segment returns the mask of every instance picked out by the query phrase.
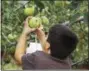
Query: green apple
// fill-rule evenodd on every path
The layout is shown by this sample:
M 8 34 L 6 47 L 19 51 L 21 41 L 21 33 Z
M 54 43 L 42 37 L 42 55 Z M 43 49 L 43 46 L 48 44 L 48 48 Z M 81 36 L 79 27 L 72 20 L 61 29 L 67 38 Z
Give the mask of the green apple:
M 9 34 L 8 37 L 9 39 L 13 39 L 13 35 L 11 34 Z
M 9 34 L 8 37 L 8 39 L 12 40 L 16 38 L 18 36 L 11 34 Z
M 49 21 L 47 17 L 46 16 L 42 16 L 41 19 L 42 19 L 42 23 L 46 25 L 48 25 Z
M 85 31 L 88 32 L 88 27 L 87 28 L 86 26 Z
M 38 17 L 33 17 L 28 21 L 29 27 L 34 28 L 39 28 L 39 27 L 41 24 L 42 23 L 40 18 Z
M 28 7 L 24 9 L 24 14 L 27 16 L 32 16 L 34 14 L 34 10 L 35 10 L 34 6 L 32 7 Z
M 55 6 L 60 7 L 63 5 L 63 1 L 55 1 Z
M 69 1 L 65 1 L 68 6 L 71 2 Z

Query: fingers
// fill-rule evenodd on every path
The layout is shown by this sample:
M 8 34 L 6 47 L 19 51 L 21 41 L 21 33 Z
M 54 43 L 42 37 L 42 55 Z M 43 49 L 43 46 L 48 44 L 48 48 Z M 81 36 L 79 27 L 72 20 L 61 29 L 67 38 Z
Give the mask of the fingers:
M 26 19 L 26 22 L 28 22 L 28 20 L 32 18 L 32 16 L 28 16 Z
M 28 31 L 35 32 L 36 34 L 40 34 L 42 32 L 43 26 L 44 25 L 40 25 L 40 27 L 38 28 L 31 28 L 28 26 L 28 22 L 32 17 L 33 16 L 28 16 L 24 22 L 24 28 Z
M 24 22 L 24 26 L 27 26 L 28 24 L 28 20 L 32 18 L 32 16 L 28 16 Z
M 41 26 L 37 29 L 42 30 L 43 29 L 43 25 L 39 25 Z
M 34 28 L 32 29 L 31 30 L 31 31 L 35 31 L 37 29 Z

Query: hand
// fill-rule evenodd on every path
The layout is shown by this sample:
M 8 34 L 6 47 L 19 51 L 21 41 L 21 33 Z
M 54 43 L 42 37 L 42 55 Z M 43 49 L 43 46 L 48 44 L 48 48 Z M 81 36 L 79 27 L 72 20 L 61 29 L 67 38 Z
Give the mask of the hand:
M 38 38 L 43 48 L 44 48 L 46 40 L 45 34 L 42 29 L 43 29 L 43 28 L 42 24 L 40 27 L 36 29 L 35 33 L 37 34 L 37 38 Z
M 45 34 L 42 29 L 43 29 L 43 28 L 42 24 L 40 27 L 36 29 L 35 33 L 36 33 L 39 40 L 41 40 L 45 38 Z
M 43 51 L 47 53 L 48 53 L 50 45 L 47 43 L 45 34 L 43 30 L 42 31 L 43 27 L 42 25 L 38 28 L 37 28 L 35 33 L 36 33 L 39 40 L 42 46 Z
M 29 21 L 32 17 L 33 16 L 29 16 L 29 18 L 28 16 L 24 22 L 24 26 L 23 33 L 27 35 L 28 34 L 31 32 L 35 31 L 37 29 L 33 28 L 30 28 L 28 25 L 28 19 Z

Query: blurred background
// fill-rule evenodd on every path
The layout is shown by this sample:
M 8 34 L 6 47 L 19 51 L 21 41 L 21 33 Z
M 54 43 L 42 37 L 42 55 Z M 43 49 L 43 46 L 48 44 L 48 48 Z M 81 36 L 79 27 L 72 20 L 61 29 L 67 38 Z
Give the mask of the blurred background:
M 1 21 L 1 28 L 0 32 L 2 29 L 1 36 L 1 57 L 2 63 L 1 61 L 2 70 L 21 70 L 22 68 L 16 64 L 14 57 L 15 48 L 16 48 L 17 41 L 19 37 L 22 32 L 23 28 L 23 22 L 26 18 L 28 16 L 24 15 L 24 8 L 29 7 L 30 7 L 34 6 L 35 10 L 33 15 L 31 16 L 38 16 L 38 17 L 42 16 L 46 16 L 48 18 L 49 22 L 48 24 L 43 24 L 45 33 L 46 31 L 47 33 L 49 29 L 52 25 L 60 23 L 61 24 L 68 25 L 77 35 L 79 39 L 79 41 L 78 45 L 76 49 L 72 54 L 71 57 L 73 62 L 72 67 L 74 69 L 89 69 L 88 56 L 88 0 L 82 1 L 84 0 L 79 1 L 75 0 L 61 1 L 57 1 L 51 0 L 47 1 L 37 0 L 21 1 L 13 0 L 12 1 L 8 0 L 9 1 L 1 1 L 2 6 L 1 7 L 1 16 L 2 14 Z M 29 41 L 34 41 L 35 41 L 35 37 L 33 33 L 31 36 L 31 40 L 29 40 L 29 36 L 27 46 L 29 46 Z

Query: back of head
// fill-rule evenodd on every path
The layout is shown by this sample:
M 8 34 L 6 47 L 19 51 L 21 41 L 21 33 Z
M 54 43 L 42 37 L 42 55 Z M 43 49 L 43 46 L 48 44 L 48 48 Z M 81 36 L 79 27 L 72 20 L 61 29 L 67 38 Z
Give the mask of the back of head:
M 71 54 L 71 51 L 72 53 L 74 49 L 75 49 L 78 42 L 78 39 L 76 35 L 74 35 L 76 34 L 72 32 L 67 26 L 58 24 L 56 25 L 54 25 L 54 26 L 50 28 L 48 38 L 47 40 L 50 44 L 51 55 L 54 57 L 61 59 L 65 59 L 67 57 Z

